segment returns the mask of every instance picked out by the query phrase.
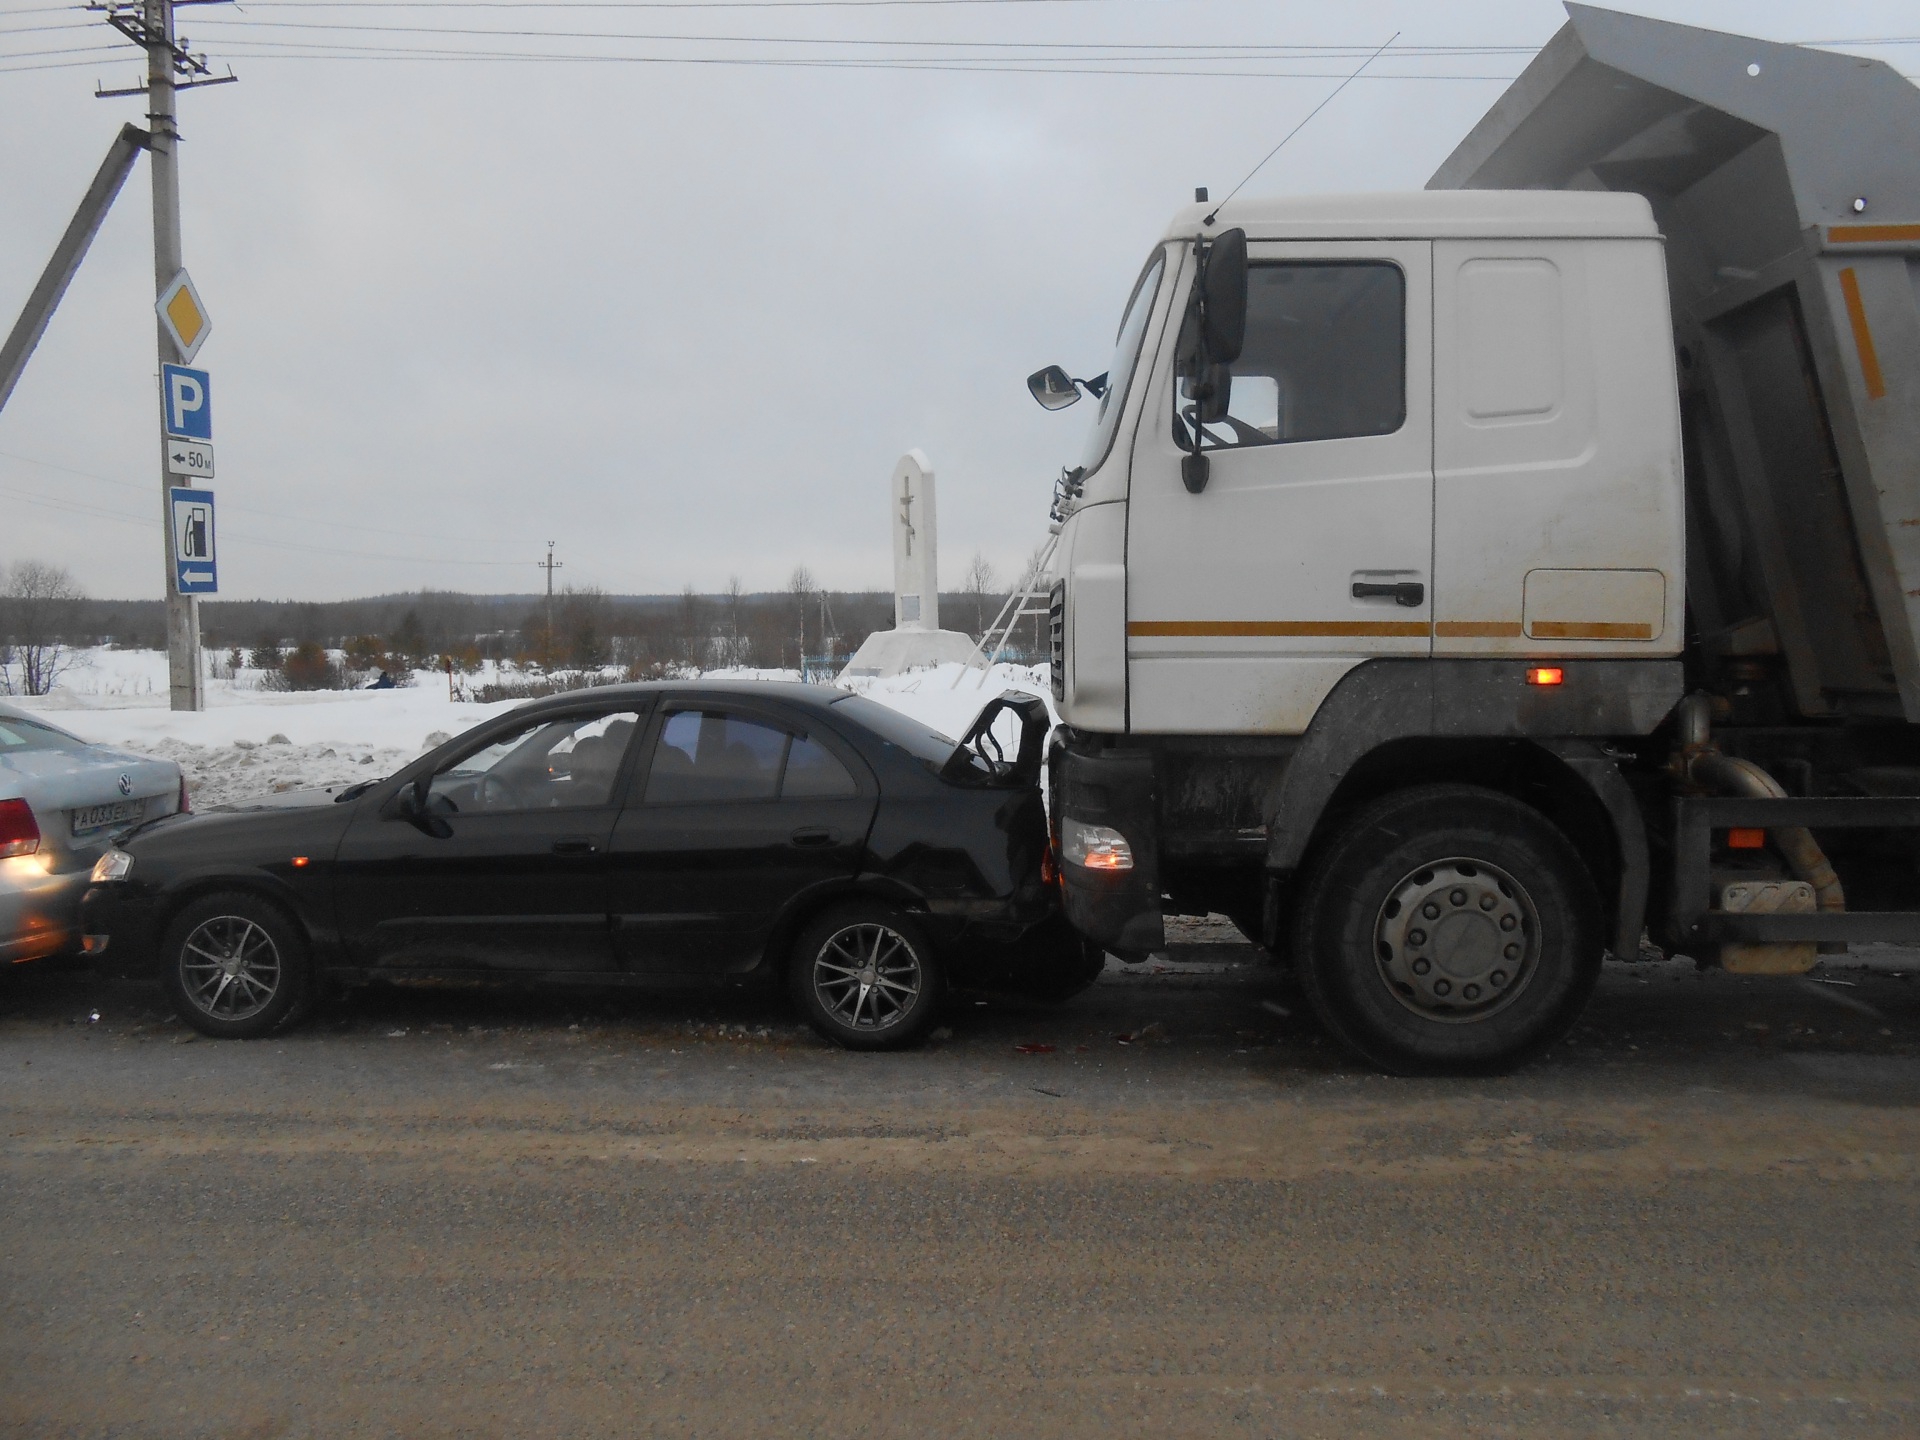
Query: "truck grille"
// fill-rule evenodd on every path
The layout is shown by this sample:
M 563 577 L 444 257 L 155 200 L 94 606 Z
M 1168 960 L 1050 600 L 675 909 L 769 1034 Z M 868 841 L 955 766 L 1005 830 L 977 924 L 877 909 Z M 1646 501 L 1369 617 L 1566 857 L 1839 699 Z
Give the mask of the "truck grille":
M 1055 582 L 1050 591 L 1048 609 L 1050 680 L 1053 697 L 1057 703 L 1064 703 L 1064 631 L 1065 583 L 1063 579 Z

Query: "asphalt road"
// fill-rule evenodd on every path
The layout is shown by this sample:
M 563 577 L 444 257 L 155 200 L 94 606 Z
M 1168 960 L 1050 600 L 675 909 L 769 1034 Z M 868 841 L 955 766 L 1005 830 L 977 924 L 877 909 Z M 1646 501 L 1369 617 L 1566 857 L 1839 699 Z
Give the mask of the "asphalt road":
M 1246 946 L 1181 946 L 1171 964 L 1120 973 L 1059 1009 L 967 1000 L 937 1042 L 914 1054 L 860 1057 L 822 1047 L 773 1000 L 407 991 L 332 1002 L 305 1031 L 249 1045 L 198 1040 L 165 1017 L 157 992 L 71 970 L 20 967 L 0 986 L 0 1433 L 30 1436 L 1150 1435 L 1155 1436 L 1915 1435 L 1920 1423 L 1920 954 L 1849 959 L 1805 980 L 1743 980 L 1678 964 L 1613 968 L 1579 1032 L 1523 1075 L 1473 1082 L 1391 1081 L 1353 1067 L 1317 1034 L 1282 977 Z

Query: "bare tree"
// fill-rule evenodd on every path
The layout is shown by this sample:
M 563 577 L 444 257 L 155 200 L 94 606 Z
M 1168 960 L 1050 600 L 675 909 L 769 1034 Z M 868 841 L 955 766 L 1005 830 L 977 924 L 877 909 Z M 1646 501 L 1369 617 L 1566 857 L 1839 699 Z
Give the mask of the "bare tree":
M 64 568 L 31 559 L 13 564 L 0 591 L 0 693 L 40 696 L 50 692 L 61 674 L 72 668 L 77 657 L 67 641 L 77 602 L 85 599 L 84 592 Z
M 998 598 L 994 589 L 996 578 L 994 568 L 981 552 L 976 551 L 965 574 L 962 592 L 973 598 L 976 612 L 976 622 L 974 633 L 977 639 L 984 633 L 984 610 L 988 597 Z
M 808 567 L 802 564 L 796 566 L 790 576 L 786 587 L 793 600 L 796 612 L 796 628 L 798 648 L 795 665 L 804 671 L 806 648 L 806 611 L 808 602 L 818 588 Z

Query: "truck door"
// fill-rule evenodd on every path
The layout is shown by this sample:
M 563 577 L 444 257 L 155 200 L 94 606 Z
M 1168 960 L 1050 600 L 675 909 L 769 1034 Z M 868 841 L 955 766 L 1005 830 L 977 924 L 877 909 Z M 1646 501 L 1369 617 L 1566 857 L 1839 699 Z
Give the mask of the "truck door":
M 1151 396 L 1135 441 L 1127 540 L 1130 727 L 1137 732 L 1300 734 L 1333 684 L 1363 658 L 1429 654 L 1432 517 L 1431 242 L 1422 241 L 1255 242 L 1251 244 L 1245 348 L 1232 369 L 1230 416 L 1206 427 L 1211 471 L 1206 490 L 1192 495 L 1181 483 L 1176 427 L 1186 404 L 1171 343 L 1158 347 Z
M 1531 239 L 1435 241 L 1435 655 L 1671 655 L 1681 646 L 1684 579 L 1679 427 L 1664 261 L 1658 240 Z

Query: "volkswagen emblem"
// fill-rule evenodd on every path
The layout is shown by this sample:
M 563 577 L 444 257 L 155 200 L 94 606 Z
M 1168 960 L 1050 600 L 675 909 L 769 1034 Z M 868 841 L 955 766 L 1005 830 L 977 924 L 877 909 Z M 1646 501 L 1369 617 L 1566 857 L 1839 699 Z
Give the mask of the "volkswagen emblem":
M 118 780 L 118 789 L 123 796 L 130 796 L 133 786 L 130 777 L 123 773 Z

